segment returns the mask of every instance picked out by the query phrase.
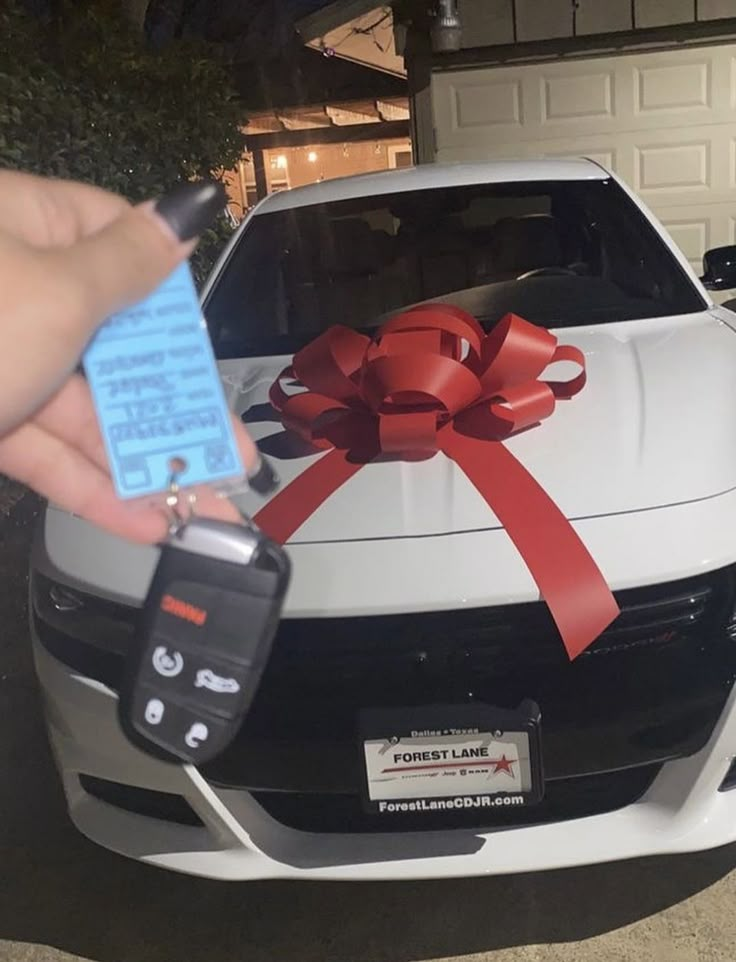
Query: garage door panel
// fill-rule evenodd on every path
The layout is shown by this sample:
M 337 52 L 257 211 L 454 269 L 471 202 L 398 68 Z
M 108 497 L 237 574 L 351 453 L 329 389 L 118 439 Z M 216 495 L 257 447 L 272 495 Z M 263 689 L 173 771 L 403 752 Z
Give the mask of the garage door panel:
M 451 88 L 450 94 L 452 98 L 452 124 L 455 131 L 477 128 L 487 129 L 502 126 L 521 126 L 523 121 L 521 79 L 510 78 L 497 82 L 464 85 L 458 88 Z
M 707 191 L 711 186 L 712 176 L 710 160 L 710 140 L 697 140 L 693 141 L 689 139 L 683 142 L 641 145 L 636 146 L 636 158 L 634 188 L 641 193 Z
M 630 153 L 628 169 L 614 166 L 614 170 L 626 179 L 648 204 L 659 209 L 670 206 L 691 203 L 705 204 L 731 201 L 733 197 L 736 155 L 735 143 L 736 135 L 733 125 L 684 125 L 678 129 L 653 127 L 644 134 L 637 132 L 622 132 L 616 140 L 620 157 Z
M 611 120 L 615 113 L 615 76 L 612 70 L 572 76 L 559 75 L 541 78 L 541 94 L 542 112 L 541 121 L 543 125 L 564 121 L 577 121 L 584 119 Z
M 675 111 L 679 114 L 683 111 L 696 115 L 713 109 L 712 65 L 709 60 L 680 64 L 675 61 L 645 66 L 634 67 L 634 76 L 636 96 L 635 109 L 638 115 L 649 115 Z

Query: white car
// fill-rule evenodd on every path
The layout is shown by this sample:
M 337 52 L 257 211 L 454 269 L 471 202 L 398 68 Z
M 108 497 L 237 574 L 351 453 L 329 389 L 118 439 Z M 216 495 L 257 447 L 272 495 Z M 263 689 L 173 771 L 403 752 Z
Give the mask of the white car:
M 161 761 L 132 746 L 118 726 L 116 694 L 158 551 L 118 540 L 51 506 L 46 510 L 32 556 L 31 627 L 50 734 L 73 822 L 85 835 L 111 850 L 167 868 L 222 879 L 407 879 L 523 872 L 714 847 L 736 840 L 736 718 L 733 688 L 736 648 L 736 315 L 715 305 L 705 288 L 734 288 L 734 248 L 709 252 L 702 282 L 656 220 L 618 179 L 592 161 L 548 161 L 424 167 L 326 182 L 269 196 L 246 219 L 214 272 L 202 301 L 229 398 L 287 484 L 325 455 L 284 430 L 268 400 L 270 387 L 295 352 L 335 324 L 374 334 L 381 323 L 407 306 L 435 300 L 467 310 L 489 331 L 510 311 L 584 352 L 588 379 L 583 390 L 542 423 L 503 442 L 567 517 L 619 603 L 620 616 L 572 662 L 526 564 L 504 527 L 458 465 L 441 452 L 419 461 L 384 457 L 365 465 L 308 516 L 287 541 L 294 574 L 284 614 L 260 689 L 236 740 L 221 756 L 200 768 Z M 265 500 L 250 492 L 240 506 L 255 515 Z M 200 725 L 189 742 L 207 737 Z

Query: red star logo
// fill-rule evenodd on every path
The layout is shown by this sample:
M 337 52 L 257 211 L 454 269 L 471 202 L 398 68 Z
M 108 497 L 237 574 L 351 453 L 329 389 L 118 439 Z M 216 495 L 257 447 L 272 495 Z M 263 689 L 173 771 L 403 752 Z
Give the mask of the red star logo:
M 513 778 L 514 774 L 512 767 L 516 760 L 510 760 L 506 758 L 505 753 L 500 759 L 496 759 L 494 763 L 495 765 L 493 774 L 496 774 L 502 771 L 506 773 Z

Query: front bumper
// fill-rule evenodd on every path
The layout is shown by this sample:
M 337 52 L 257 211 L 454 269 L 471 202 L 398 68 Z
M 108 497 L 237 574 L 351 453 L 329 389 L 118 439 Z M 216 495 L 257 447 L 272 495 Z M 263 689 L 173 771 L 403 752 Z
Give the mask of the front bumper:
M 46 705 L 51 740 L 74 824 L 90 839 L 121 854 L 176 871 L 220 879 L 241 880 L 272 878 L 363 880 L 456 877 L 544 870 L 659 854 L 704 850 L 736 841 L 736 791 L 720 791 L 736 751 L 736 694 L 732 692 L 707 744 L 693 756 L 666 763 L 639 801 L 611 813 L 544 825 L 527 826 L 488 833 L 470 830 L 407 833 L 323 834 L 289 829 L 269 816 L 249 791 L 217 788 L 192 767 L 159 762 L 134 748 L 123 736 L 116 718 L 116 695 L 102 683 L 81 676 L 51 656 L 34 637 L 34 655 Z M 196 815 L 197 826 L 138 814 L 100 800 L 84 789 L 85 775 L 180 797 Z

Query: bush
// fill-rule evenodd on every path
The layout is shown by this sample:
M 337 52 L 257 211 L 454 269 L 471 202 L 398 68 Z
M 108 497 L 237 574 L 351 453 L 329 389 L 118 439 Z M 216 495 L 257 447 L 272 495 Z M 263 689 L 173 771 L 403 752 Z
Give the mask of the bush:
M 156 52 L 146 46 L 143 38 L 118 11 L 115 0 L 69 4 L 62 20 L 28 14 L 17 0 L 5 0 L 0 11 L 0 166 L 89 182 L 117 192 L 134 202 L 158 196 L 183 179 L 218 176 L 235 166 L 243 150 L 242 110 L 230 85 L 228 66 L 205 43 L 184 39 Z M 204 237 L 192 261 L 198 281 L 202 283 L 231 228 L 224 217 Z

